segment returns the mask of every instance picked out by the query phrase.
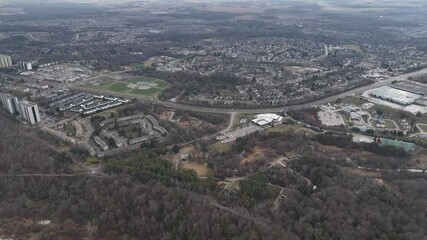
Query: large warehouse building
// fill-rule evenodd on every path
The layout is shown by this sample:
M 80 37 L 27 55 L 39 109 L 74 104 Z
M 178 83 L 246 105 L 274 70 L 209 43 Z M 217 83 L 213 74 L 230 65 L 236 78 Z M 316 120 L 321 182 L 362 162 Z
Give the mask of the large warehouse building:
M 399 109 L 410 113 L 415 115 L 419 113 L 427 113 L 427 84 L 411 81 L 405 81 L 393 84 L 389 86 L 385 86 L 365 91 L 362 96 L 372 103 L 382 105 L 396 109 Z
M 407 106 L 408 105 L 415 103 L 416 100 L 422 97 L 422 95 L 417 94 L 402 90 L 393 88 L 386 86 L 369 91 L 369 95 L 373 97 L 378 98 L 403 105 Z

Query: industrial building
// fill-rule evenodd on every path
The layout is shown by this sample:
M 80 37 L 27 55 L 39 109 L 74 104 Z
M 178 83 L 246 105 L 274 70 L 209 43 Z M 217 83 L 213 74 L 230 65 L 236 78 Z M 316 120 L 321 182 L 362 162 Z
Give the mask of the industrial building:
M 18 113 L 18 101 L 17 97 L 10 94 L 4 93 L 0 93 L 0 96 L 4 109 L 8 112 L 12 114 Z
M 402 105 L 406 105 L 405 106 L 413 104 L 418 99 L 422 97 L 421 95 L 402 90 L 393 88 L 386 86 L 385 86 L 373 90 L 369 92 L 369 95 L 373 97 L 378 98 Z
M 427 84 L 420 83 L 412 81 L 399 82 L 401 83 L 392 84 L 389 86 L 385 86 L 365 91 L 362 95 L 363 97 L 372 103 L 386 106 L 391 108 L 398 109 L 408 112 L 414 115 L 421 113 L 427 113 Z
M 27 101 L 20 101 L 18 104 L 18 108 L 20 116 L 20 118 L 26 121 L 31 124 L 34 124 L 40 122 L 40 115 L 39 113 L 38 106 L 34 103 Z
M 411 81 L 407 81 L 405 82 L 401 82 L 394 84 L 393 83 L 390 87 L 404 91 L 420 95 L 426 95 L 427 93 L 427 85 L 419 82 Z
M 17 65 L 17 67 L 23 70 L 32 70 L 32 63 L 30 62 L 18 62 Z
M 12 64 L 11 57 L 6 55 L 0 55 L 0 68 L 7 68 L 12 67 Z

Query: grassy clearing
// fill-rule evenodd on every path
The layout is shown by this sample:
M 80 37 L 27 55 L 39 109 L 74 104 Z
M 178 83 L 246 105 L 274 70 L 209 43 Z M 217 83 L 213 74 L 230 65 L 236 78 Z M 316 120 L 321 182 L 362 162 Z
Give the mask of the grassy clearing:
M 188 161 L 182 161 L 181 164 L 182 168 L 195 171 L 199 177 L 207 177 L 211 176 L 212 172 L 210 168 L 207 167 L 207 163 L 200 163 Z
M 241 159 L 240 164 L 242 165 L 250 163 L 249 164 L 256 162 L 259 158 L 260 158 L 264 156 L 264 153 L 268 150 L 265 148 L 263 148 L 259 146 L 255 146 L 251 154 Z
M 134 83 L 143 82 L 150 82 L 148 83 L 156 82 L 157 79 L 148 77 L 133 77 L 125 80 L 128 82 Z
M 210 150 L 212 151 L 221 153 L 230 151 L 231 149 L 231 144 L 224 144 L 220 142 L 218 142 L 214 144 L 209 147 Z
M 70 170 L 76 171 L 74 172 L 86 171 L 86 169 L 82 166 L 75 163 L 72 163 L 67 166 L 71 169 Z
M 137 63 L 133 63 L 129 65 L 132 69 L 143 69 L 147 67 L 143 64 Z
M 156 83 L 158 88 L 162 88 L 164 89 L 170 87 L 171 84 L 163 80 L 159 79 L 157 79 L 155 83 Z
M 143 66 L 148 67 L 153 67 L 151 66 L 157 62 L 157 58 L 156 57 L 152 57 L 152 58 L 147 59 L 149 60 L 144 61 Z
M 270 128 L 269 128 L 265 131 L 268 133 L 293 133 L 300 128 L 300 127 L 293 125 L 283 124 Z
M 427 124 L 418 124 L 418 125 L 421 129 L 422 131 L 427 132 Z
M 136 104 L 132 103 L 131 103 L 124 106 L 120 106 L 112 108 L 102 112 L 95 114 L 97 116 L 102 116 L 106 118 L 106 119 L 111 117 L 111 114 L 115 114 L 113 115 L 118 116 L 118 112 L 120 109 L 124 109 L 131 106 L 133 107 Z
M 360 97 L 352 96 L 342 99 L 342 103 L 355 105 L 360 106 L 367 102 L 368 102 L 368 101 Z
M 163 80 L 154 78 L 146 77 L 133 77 L 123 81 L 115 80 L 107 78 L 100 80 L 87 84 L 80 85 L 80 87 L 96 90 L 113 92 L 122 93 L 128 93 L 134 95 L 153 97 L 158 95 L 166 88 L 170 87 L 170 83 Z M 153 83 L 156 85 L 152 87 L 147 89 L 129 88 L 130 83 L 142 83 L 140 82 Z
M 166 88 L 170 86 L 171 85 L 167 82 L 163 80 L 154 78 L 146 77 L 135 77 L 133 78 L 127 79 L 126 82 L 136 83 L 143 82 L 153 83 L 157 84 L 156 88 Z
M 404 113 L 404 111 L 399 109 L 395 109 L 385 106 L 380 105 L 376 105 L 369 109 L 370 112 L 378 112 L 378 111 L 382 112 L 382 116 L 384 117 L 399 116 L 403 113 Z
M 253 115 L 244 114 L 240 113 L 237 113 L 233 123 L 233 129 L 234 129 L 238 127 L 247 125 L 253 118 Z M 246 118 L 247 119 L 246 123 L 240 123 L 241 120 Z
M 109 86 L 115 82 L 104 82 L 102 83 L 92 83 L 81 85 L 81 87 L 97 90 L 108 90 Z
M 127 92 L 132 89 L 128 88 L 126 83 L 118 82 L 113 84 L 108 87 L 108 90 L 115 92 L 123 93 L 125 92 Z
M 86 158 L 85 164 L 88 165 L 98 165 L 100 162 L 100 160 L 96 157 L 91 156 L 91 157 Z
M 134 89 L 129 92 L 129 93 L 137 95 L 148 96 L 155 96 L 159 94 L 163 89 L 157 88 L 152 88 L 148 89 Z
M 125 132 L 124 136 L 129 139 L 132 139 L 140 137 L 140 133 L 139 135 L 138 132 L 132 131 L 125 131 Z
M 385 119 L 387 120 L 383 120 L 385 121 L 385 127 L 388 128 L 396 128 L 396 126 L 393 121 L 389 120 Z
M 95 114 L 95 116 L 105 117 L 103 118 L 107 119 L 110 118 L 111 114 L 115 115 L 113 116 L 118 116 L 118 113 L 116 111 L 109 109 L 109 110 Z

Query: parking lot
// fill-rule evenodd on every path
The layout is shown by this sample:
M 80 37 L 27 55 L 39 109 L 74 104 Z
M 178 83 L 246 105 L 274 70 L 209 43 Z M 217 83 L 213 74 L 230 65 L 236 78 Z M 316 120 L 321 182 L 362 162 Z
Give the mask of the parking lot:
M 322 123 L 323 125 L 330 126 L 337 126 L 346 125 L 344 118 L 339 114 L 328 108 L 324 108 L 323 110 L 318 112 L 319 119 Z

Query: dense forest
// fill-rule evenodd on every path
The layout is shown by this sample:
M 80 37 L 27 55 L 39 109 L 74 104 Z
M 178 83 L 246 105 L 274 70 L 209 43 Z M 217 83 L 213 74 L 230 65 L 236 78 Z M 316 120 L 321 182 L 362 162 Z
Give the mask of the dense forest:
M 273 167 L 258 172 L 246 166 L 249 177 L 240 182 L 240 186 L 234 190 L 223 189 L 216 183 L 225 177 L 219 171 L 216 178 L 199 179 L 194 172 L 174 169 L 170 162 L 162 159 L 162 154 L 152 150 L 145 150 L 125 159 L 106 159 L 104 174 L 89 174 L 77 173 L 68 166 L 74 155 L 68 151 L 62 153 L 43 140 L 31 129 L 25 129 L 0 114 L 0 149 L 1 153 L 0 198 L 0 237 L 18 239 L 224 239 L 425 239 L 427 232 L 427 180 L 423 174 L 387 173 L 380 176 L 381 180 L 357 174 L 345 163 L 306 152 L 289 163 L 287 168 Z M 240 140 L 233 144 L 232 154 L 250 150 L 253 143 L 271 146 L 272 155 L 298 148 L 300 143 L 310 144 L 311 140 L 289 134 L 257 134 Z M 220 155 L 212 158 L 225 163 L 213 167 L 228 169 L 226 159 Z M 19 176 L 14 173 L 43 173 L 47 176 Z M 47 219 L 53 223 L 46 226 L 35 223 Z M 278 204 L 275 200 L 280 191 L 284 192 Z M 58 172 L 65 175 L 48 175 Z

